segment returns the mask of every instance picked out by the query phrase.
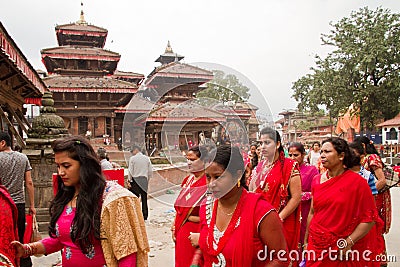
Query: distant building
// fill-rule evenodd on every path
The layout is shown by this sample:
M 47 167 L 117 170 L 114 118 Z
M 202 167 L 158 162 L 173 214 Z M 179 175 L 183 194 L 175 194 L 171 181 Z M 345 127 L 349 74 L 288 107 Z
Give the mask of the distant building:
M 395 118 L 385 121 L 377 125 L 377 126 L 382 128 L 382 143 L 384 144 L 388 143 L 389 144 L 400 144 L 400 112 Z
M 276 122 L 280 124 L 282 129 L 282 143 L 297 142 L 301 142 L 305 144 L 311 143 L 315 141 L 321 141 L 336 134 L 334 132 L 334 126 L 329 117 L 327 116 L 314 115 L 306 114 L 297 110 L 286 110 L 278 113 L 284 117 Z

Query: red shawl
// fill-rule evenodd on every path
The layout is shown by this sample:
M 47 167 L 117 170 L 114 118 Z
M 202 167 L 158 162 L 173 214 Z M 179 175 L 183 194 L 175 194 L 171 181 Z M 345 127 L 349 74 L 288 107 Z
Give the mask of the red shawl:
M 213 248 L 214 234 L 213 230 L 216 222 L 216 211 L 219 200 L 213 200 L 211 196 L 207 198 L 207 203 L 201 207 L 200 212 L 201 224 L 201 228 L 199 244 L 204 256 L 204 266 L 206 267 L 225 262 L 227 267 L 260 266 L 265 266 L 266 262 L 257 259 L 257 253 L 264 248 L 258 233 L 258 225 L 265 215 L 273 211 L 273 207 L 263 198 L 261 194 L 254 194 L 243 189 L 242 194 L 230 222 L 223 235 L 219 240 L 217 249 Z
M 6 257 L 11 261 L 14 266 L 16 265 L 15 252 L 14 248 L 10 245 L 11 241 L 18 240 L 17 220 L 17 216 L 18 212 L 16 207 L 8 192 L 4 186 L 0 185 L 0 254 Z
M 175 228 L 177 233 L 184 223 L 190 215 L 199 216 L 199 208 L 202 200 L 205 196 L 207 189 L 206 180 L 206 176 L 204 175 L 199 179 L 193 183 L 194 175 L 189 175 L 183 180 L 182 185 L 182 189 L 179 195 L 176 200 L 174 206 L 176 211 Z
M 307 259 L 307 266 L 365 266 L 372 263 L 363 261 L 362 254 L 365 250 L 370 250 L 373 254 L 368 256 L 373 259 L 375 251 L 374 240 L 377 235 L 371 232 L 355 243 L 351 250 L 358 250 L 360 254 L 360 261 L 352 261 L 351 265 L 349 261 L 333 261 L 329 258 L 328 249 L 337 250 L 339 239 L 346 239 L 360 223 L 372 222 L 377 221 L 378 216 L 373 196 L 369 187 L 365 180 L 359 175 L 347 169 L 342 175 L 331 178 L 320 185 L 321 174 L 314 179 L 312 189 L 314 214 L 309 227 L 308 250 L 315 251 L 317 260 Z
M 283 156 L 285 155 L 281 151 L 279 158 L 275 162 L 269 172 L 266 166 L 266 160 L 257 165 L 256 174 L 256 193 L 262 193 L 268 202 L 270 202 L 275 209 L 279 212 L 284 208 L 290 199 L 289 192 L 289 182 L 295 170 L 300 171 L 297 162 Z M 286 218 L 283 224 L 285 236 L 288 245 L 289 251 L 294 250 L 299 250 L 301 222 L 301 210 L 300 206 L 290 215 Z

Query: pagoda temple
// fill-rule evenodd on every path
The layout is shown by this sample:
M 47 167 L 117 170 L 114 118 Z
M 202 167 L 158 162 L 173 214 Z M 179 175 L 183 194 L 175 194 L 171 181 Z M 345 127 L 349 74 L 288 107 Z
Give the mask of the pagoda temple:
M 212 132 L 216 125 L 227 122 L 224 114 L 200 105 L 195 100 L 197 92 L 205 88 L 204 84 L 212 80 L 214 76 L 212 72 L 192 65 L 180 62 L 185 57 L 173 52 L 169 41 L 164 53 L 154 61 L 162 64 L 157 67 L 149 74 L 145 83 L 146 90 L 151 90 L 157 101 L 155 107 L 147 114 L 136 119 L 146 123 L 146 132 L 145 130 L 147 148 L 151 150 L 155 148 L 159 150 L 166 147 L 176 149 L 185 150 L 192 144 L 197 144 L 201 143 L 201 136 L 211 138 Z
M 80 135 L 91 135 L 88 137 L 102 137 L 107 134 L 113 142 L 122 136 L 122 128 L 124 113 L 115 111 L 127 105 L 144 79 L 144 75 L 131 72 L 123 72 L 117 70 L 120 54 L 104 49 L 108 32 L 106 29 L 88 24 L 85 20 L 83 11 L 81 12 L 80 18 L 77 22 L 56 26 L 55 30 L 59 47 L 41 49 L 42 60 L 49 74 L 43 81 L 52 93 L 55 102 L 54 106 L 57 110 L 57 114 L 63 118 L 66 126 L 71 134 Z

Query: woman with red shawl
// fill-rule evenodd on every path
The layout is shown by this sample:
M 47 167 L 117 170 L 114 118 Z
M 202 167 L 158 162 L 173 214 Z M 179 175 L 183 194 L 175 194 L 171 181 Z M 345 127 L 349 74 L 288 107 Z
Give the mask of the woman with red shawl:
M 205 160 L 207 156 L 207 150 L 203 147 L 195 146 L 190 148 L 186 156 L 188 164 L 188 168 L 191 174 L 185 178 L 182 183 L 182 189 L 175 203 L 176 216 L 172 228 L 171 226 L 172 237 L 175 242 L 175 267 L 188 267 L 191 265 L 196 249 L 191 243 L 188 237 L 193 232 L 198 233 L 200 229 L 199 207 L 202 200 L 204 199 L 207 188 L 206 183 L 206 178 L 204 173 L 205 165 Z
M 280 136 L 278 132 L 271 128 L 267 127 L 262 129 L 260 139 L 262 143 L 261 148 L 265 160 L 261 161 L 258 165 L 250 183 L 250 190 L 258 193 L 262 193 L 268 202 L 270 202 L 275 209 L 279 214 L 279 216 L 283 223 L 285 237 L 288 245 L 289 252 L 294 251 L 299 251 L 300 234 L 301 224 L 300 206 L 302 192 L 301 185 L 301 179 L 297 162 L 289 158 L 285 158 Z M 293 260 L 292 266 L 297 266 L 297 261 Z
M 310 164 L 305 161 L 306 152 L 302 143 L 294 142 L 289 145 L 289 157 L 293 160 L 297 161 L 299 165 L 300 170 L 302 191 L 301 204 L 301 215 L 302 219 L 301 224 L 300 239 L 300 243 L 303 247 L 304 243 L 304 237 L 307 225 L 307 218 L 310 210 L 311 204 L 311 185 L 314 177 L 320 173 L 315 166 Z
M 8 192 L 4 186 L 0 185 L 0 266 L 17 266 L 16 263 L 15 250 L 10 243 L 15 240 L 18 240 L 17 221 L 17 209 L 15 205 Z
M 375 246 L 376 232 L 370 231 L 378 219 L 377 211 L 374 202 L 373 196 L 367 182 L 358 174 L 348 169 L 352 167 L 354 163 L 347 142 L 340 138 L 333 137 L 323 141 L 321 153 L 322 164 L 328 171 L 316 177 L 313 182 L 312 189 L 312 204 L 308 219 L 308 231 L 306 235 L 308 241 L 306 262 L 307 267 L 320 266 L 326 267 L 347 266 L 376 266 L 380 263 L 374 262 L 376 254 Z
M 207 181 L 211 194 L 207 197 L 207 201 L 200 207 L 201 229 L 199 243 L 204 259 L 204 267 L 235 267 L 252 266 L 256 267 L 267 266 L 287 266 L 289 262 L 283 258 L 288 257 L 286 244 L 278 214 L 271 205 L 264 199 L 262 195 L 249 192 L 244 188 L 245 184 L 244 166 L 243 159 L 237 147 L 221 146 L 216 149 L 215 157 L 206 170 Z
M 383 221 L 383 226 L 379 230 L 381 234 L 378 235 L 377 243 L 379 254 L 381 258 L 386 258 L 386 247 L 385 243 L 384 234 L 388 234 L 391 224 L 391 197 L 390 190 L 380 191 L 384 188 L 386 184 L 386 180 L 383 171 L 383 163 L 377 151 L 374 146 L 371 142 L 366 136 L 355 138 L 355 142 L 360 143 L 364 146 L 366 154 L 361 155 L 361 163 L 365 169 L 373 173 L 377 179 L 376 183 L 376 187 L 379 193 L 375 197 L 375 201 L 379 216 Z M 384 261 L 382 261 L 380 266 L 385 266 L 388 264 Z

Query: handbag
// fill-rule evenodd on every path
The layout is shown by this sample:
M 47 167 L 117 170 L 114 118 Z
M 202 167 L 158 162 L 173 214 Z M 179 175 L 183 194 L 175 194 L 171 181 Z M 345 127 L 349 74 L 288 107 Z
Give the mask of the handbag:
M 42 239 L 42 237 L 39 231 L 38 223 L 37 222 L 36 217 L 34 214 L 33 216 L 32 233 L 30 242 L 34 242 L 38 241 Z
M 26 214 L 26 226 L 24 236 L 24 240 L 23 238 L 24 243 L 30 243 L 38 241 L 42 239 L 41 235 L 39 231 L 38 222 L 37 224 L 36 216 L 32 214 Z
M 395 186 L 399 184 L 399 173 L 395 172 L 391 166 L 386 164 L 385 163 L 382 169 L 383 172 L 386 180 L 386 184 L 385 187 L 378 191 L 380 193 L 384 192 Z

